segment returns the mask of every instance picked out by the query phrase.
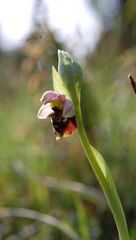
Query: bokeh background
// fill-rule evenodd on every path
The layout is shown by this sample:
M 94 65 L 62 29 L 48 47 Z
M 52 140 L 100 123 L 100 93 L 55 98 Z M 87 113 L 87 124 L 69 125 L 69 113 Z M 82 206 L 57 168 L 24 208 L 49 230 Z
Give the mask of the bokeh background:
M 99 185 L 81 147 L 77 134 L 60 141 L 56 141 L 49 121 L 39 121 L 36 116 L 40 105 L 40 97 L 45 90 L 52 89 L 51 72 L 52 64 L 57 68 L 57 49 L 63 49 L 70 52 L 82 66 L 84 77 L 84 82 L 82 92 L 82 108 L 84 124 L 90 141 L 104 156 L 114 178 L 124 209 L 132 240 L 136 240 L 136 112 L 136 97 L 128 80 L 128 73 L 136 77 L 136 0 L 86 0 L 74 1 L 52 0 L 8 1 L 0 1 L 0 140 L 0 240 L 16 240 L 20 239 L 41 240 L 45 239 L 50 240 L 74 239 L 93 240 L 118 240 L 117 230 L 110 211 Z

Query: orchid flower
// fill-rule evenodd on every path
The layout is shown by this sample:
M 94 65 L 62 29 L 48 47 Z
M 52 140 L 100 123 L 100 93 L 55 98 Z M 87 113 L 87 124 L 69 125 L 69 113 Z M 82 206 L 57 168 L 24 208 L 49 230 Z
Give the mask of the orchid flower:
M 53 129 L 56 135 L 56 139 L 58 139 L 62 137 L 66 137 L 70 135 L 75 132 L 77 128 L 76 125 L 75 112 L 73 104 L 66 96 L 65 94 L 60 94 L 54 91 L 48 91 L 44 92 L 41 98 L 41 101 L 43 104 L 40 108 L 37 116 L 39 120 L 40 119 L 45 119 L 49 117 L 51 120 L 51 124 L 52 122 Z

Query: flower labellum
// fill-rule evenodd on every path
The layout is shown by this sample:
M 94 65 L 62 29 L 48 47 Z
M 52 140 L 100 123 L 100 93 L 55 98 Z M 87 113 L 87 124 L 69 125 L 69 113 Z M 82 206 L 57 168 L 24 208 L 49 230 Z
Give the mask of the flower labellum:
M 53 126 L 53 129 L 57 137 L 56 138 L 57 140 L 61 138 L 62 137 L 66 137 L 70 135 L 75 132 L 77 128 L 76 123 L 74 107 L 72 103 L 69 99 L 66 98 L 66 95 L 57 93 L 58 92 L 51 91 L 47 91 L 42 95 L 41 100 L 43 103 L 43 104 L 40 108 L 37 116 L 39 120 L 40 119 L 44 119 L 49 117 Z

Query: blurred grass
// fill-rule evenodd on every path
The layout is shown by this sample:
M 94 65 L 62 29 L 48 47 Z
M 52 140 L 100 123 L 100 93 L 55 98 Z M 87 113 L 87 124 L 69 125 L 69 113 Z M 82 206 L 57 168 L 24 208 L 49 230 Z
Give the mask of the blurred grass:
M 30 80 L 29 75 L 15 71 L 16 63 L 16 59 L 13 55 L 12 64 L 14 59 L 14 65 L 8 69 L 8 75 L 6 68 L 3 72 L 5 81 L 1 81 L 1 87 L 0 106 L 1 110 L 0 123 L 0 132 L 1 136 L 0 141 L 0 167 L 1 171 L 0 178 L 0 186 L 1 192 L 0 199 L 1 207 L 23 207 L 33 209 L 44 213 L 48 213 L 69 223 L 74 228 L 78 230 L 75 205 L 71 199 L 74 196 L 72 192 L 67 193 L 61 188 L 57 191 L 43 186 L 42 179 L 47 175 L 58 177 L 60 180 L 64 178 L 82 181 L 81 175 L 84 174 L 83 178 L 90 179 L 90 172 L 87 163 L 82 162 L 82 158 L 85 158 L 81 149 L 76 135 L 64 140 L 65 141 L 56 142 L 52 129 L 49 122 L 42 122 L 38 121 L 36 116 L 40 105 L 40 96 L 45 89 L 39 90 L 38 88 L 29 90 L 28 85 Z M 18 239 L 18 238 L 25 239 L 25 233 L 20 229 L 28 227 L 28 233 L 29 231 L 29 223 L 31 229 L 31 225 L 29 221 L 13 219 L 8 221 L 3 219 L 0 225 L 2 229 L 1 238 Z M 30 232 L 29 239 L 41 239 L 46 234 L 47 238 L 62 239 L 64 235 L 61 232 L 49 227 L 44 228 L 40 226 L 34 232 L 31 238 L 31 231 Z M 90 201 L 90 210 L 96 204 L 95 201 L 90 198 L 89 203 Z M 6 60 L 5 60 L 2 68 L 4 69 Z M 81 163 L 78 170 L 76 169 L 80 162 Z M 74 156 L 79 156 L 79 152 L 81 159 Z M 14 71 L 14 77 L 11 71 Z M 5 226 L 9 226 L 7 230 Z M 11 83 L 11 78 L 14 84 Z M 47 85 L 49 85 L 48 80 L 47 81 Z M 9 59 L 7 55 L 8 63 Z M 69 238 L 65 236 L 65 239 Z M 39 176 L 41 180 L 39 181 Z
M 0 56 L 0 204 L 1 208 L 8 207 L 14 208 L 16 207 L 32 209 L 44 214 L 49 214 L 66 223 L 70 226 L 84 239 L 117 240 L 117 235 L 116 228 L 109 210 L 106 206 L 99 205 L 98 202 L 86 196 L 84 192 L 81 194 L 73 191 L 73 187 L 76 182 L 82 183 L 87 187 L 94 187 L 99 196 L 101 191 L 90 167 L 84 155 L 76 134 L 62 141 L 56 141 L 49 121 L 38 121 L 36 116 L 40 105 L 39 99 L 44 91 L 52 88 L 51 79 L 51 65 L 57 66 L 57 48 L 64 48 L 59 42 L 58 44 L 50 32 L 42 38 L 34 38 L 35 33 L 30 36 L 23 48 L 13 53 L 1 53 Z M 97 48 L 93 54 L 88 54 L 82 64 L 84 73 L 84 84 L 82 92 L 82 108 L 85 127 L 89 138 L 92 144 L 96 146 L 104 156 L 111 170 L 124 207 L 131 235 L 132 240 L 136 239 L 136 176 L 135 172 L 136 166 L 136 129 L 135 125 L 136 119 L 136 97 L 133 92 L 126 76 L 130 73 L 136 77 L 136 52 L 135 45 L 124 48 L 124 41 L 121 40 L 119 27 L 116 23 L 112 30 L 108 34 L 104 34 Z M 60 239 L 69 239 L 68 237 L 50 226 L 41 225 L 36 221 L 31 221 L 27 219 L 7 218 L 0 218 L 0 239 L 28 239 L 32 240 L 37 239 Z M 53 180 L 55 184 L 52 187 L 47 184 L 47 179 Z M 67 185 L 67 180 L 73 180 Z M 133 44 L 135 41 L 133 30 Z

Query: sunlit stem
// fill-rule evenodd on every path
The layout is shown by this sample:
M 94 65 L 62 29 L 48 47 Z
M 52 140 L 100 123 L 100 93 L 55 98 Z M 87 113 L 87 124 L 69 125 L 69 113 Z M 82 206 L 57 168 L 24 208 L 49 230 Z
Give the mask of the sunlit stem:
M 76 117 L 78 132 L 79 137 L 85 153 L 97 178 L 102 188 L 113 215 L 113 216 L 115 220 L 118 231 L 119 237 L 120 240 L 129 240 L 129 237 L 127 225 L 125 217 L 121 203 L 117 192 L 110 172 L 103 158 L 97 150 L 91 146 L 88 139 L 85 131 L 84 128 L 82 120 L 82 116 L 81 112 L 80 103 L 77 103 L 75 107 Z

